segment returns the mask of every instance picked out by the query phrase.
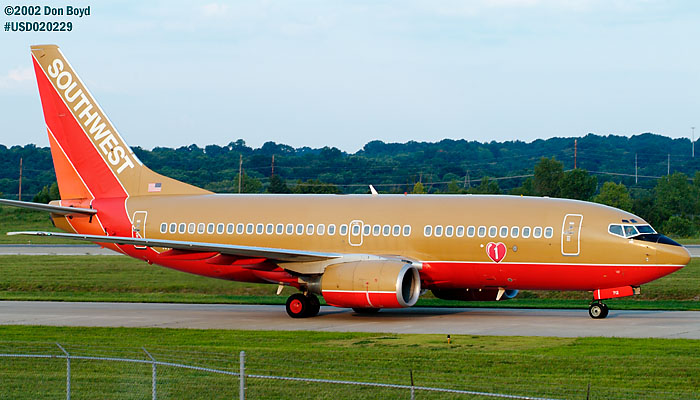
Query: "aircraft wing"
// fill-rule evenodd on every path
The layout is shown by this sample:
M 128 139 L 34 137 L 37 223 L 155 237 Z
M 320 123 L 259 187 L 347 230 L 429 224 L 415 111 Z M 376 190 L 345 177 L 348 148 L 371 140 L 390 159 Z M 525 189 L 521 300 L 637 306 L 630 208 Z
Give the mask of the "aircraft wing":
M 0 199 L 0 204 L 40 211 L 47 211 L 56 214 L 66 215 L 77 214 L 81 214 L 92 215 L 97 213 L 96 209 L 73 207 L 67 207 L 48 204 L 29 202 L 20 201 L 4 199 Z
M 195 252 L 218 252 L 226 255 L 256 258 L 266 258 L 273 261 L 286 262 L 308 262 L 329 260 L 344 257 L 338 253 L 326 253 L 250 246 L 230 245 L 225 244 L 182 241 L 111 236 L 75 234 L 55 232 L 35 231 L 24 231 L 22 232 L 8 232 L 7 235 L 27 235 L 56 237 L 101 243 L 112 243 L 120 245 L 127 245 L 168 248 L 184 251 Z

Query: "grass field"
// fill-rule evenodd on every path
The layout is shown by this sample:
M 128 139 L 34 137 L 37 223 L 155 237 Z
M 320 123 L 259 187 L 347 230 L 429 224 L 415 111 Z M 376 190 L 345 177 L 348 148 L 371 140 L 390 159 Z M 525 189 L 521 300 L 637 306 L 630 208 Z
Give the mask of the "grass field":
M 294 289 L 286 288 L 282 296 L 275 296 L 276 286 L 225 281 L 187 274 L 126 257 L 97 256 L 0 256 L 0 300 L 110 301 L 212 303 L 244 303 L 283 304 Z M 608 300 L 609 307 L 617 309 L 651 309 L 700 310 L 700 260 L 694 259 L 687 267 L 675 273 L 644 286 L 641 295 L 626 299 Z M 543 292 L 523 291 L 516 299 L 499 302 L 454 302 L 435 299 L 428 292 L 417 304 L 424 306 L 437 306 L 586 308 L 592 296 L 586 292 Z
M 345 333 L 104 328 L 73 328 L 0 326 L 0 353 L 61 354 L 54 342 L 59 342 L 73 355 L 111 356 L 145 359 L 142 345 L 159 361 L 179 362 L 237 371 L 239 350 L 247 353 L 247 373 L 284 376 L 409 384 L 409 370 L 413 370 L 415 385 L 557 398 L 584 399 L 590 382 L 592 399 L 663 399 L 696 398 L 700 390 L 700 356 L 698 341 L 652 339 L 502 337 L 452 335 L 452 344 L 448 345 L 443 335 L 412 335 Z M 72 389 L 74 398 L 107 398 L 116 399 L 147 398 L 150 393 L 150 366 L 92 361 L 72 361 Z M 33 360 L 0 358 L 0 383 L 3 398 L 23 399 L 42 398 L 60 398 L 65 396 L 65 360 Z M 407 391 L 359 388 L 350 386 L 301 383 L 248 379 L 248 398 L 308 398 L 329 399 L 352 398 L 410 398 Z M 237 378 L 159 367 L 159 398 L 237 398 Z M 418 392 L 417 398 L 454 398 L 454 395 Z
M 29 230 L 52 231 L 60 231 L 52 225 L 48 213 L 44 212 L 35 211 L 0 205 L 0 244 L 47 244 L 71 243 L 75 245 L 76 241 L 60 240 L 42 237 L 18 236 L 7 236 L 6 232 Z

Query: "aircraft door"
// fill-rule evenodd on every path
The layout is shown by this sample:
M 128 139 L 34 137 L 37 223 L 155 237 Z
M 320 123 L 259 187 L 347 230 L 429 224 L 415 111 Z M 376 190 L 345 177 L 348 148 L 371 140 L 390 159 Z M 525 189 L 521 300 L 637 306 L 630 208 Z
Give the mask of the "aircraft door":
M 579 214 L 567 214 L 564 218 L 561 237 L 561 247 L 562 255 L 567 256 L 578 256 L 580 253 L 580 234 L 583 216 Z
M 137 238 L 146 238 L 146 234 L 145 230 L 146 226 L 147 212 L 145 211 L 137 211 L 133 213 L 132 226 L 132 237 Z M 135 246 L 135 248 L 140 249 L 145 249 L 145 246 Z
M 349 226 L 348 237 L 348 243 L 352 246 L 361 246 L 363 242 L 363 232 L 362 234 L 363 226 L 363 221 L 359 220 L 352 220 Z

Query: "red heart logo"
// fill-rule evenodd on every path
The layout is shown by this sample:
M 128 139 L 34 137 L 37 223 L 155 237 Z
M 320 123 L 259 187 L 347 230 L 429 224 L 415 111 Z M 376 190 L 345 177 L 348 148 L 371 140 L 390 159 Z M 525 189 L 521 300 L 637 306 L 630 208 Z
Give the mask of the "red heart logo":
M 501 262 L 504 258 L 506 254 L 507 249 L 504 243 L 500 242 L 496 243 L 490 241 L 486 246 L 486 250 L 487 254 L 491 260 L 497 263 Z

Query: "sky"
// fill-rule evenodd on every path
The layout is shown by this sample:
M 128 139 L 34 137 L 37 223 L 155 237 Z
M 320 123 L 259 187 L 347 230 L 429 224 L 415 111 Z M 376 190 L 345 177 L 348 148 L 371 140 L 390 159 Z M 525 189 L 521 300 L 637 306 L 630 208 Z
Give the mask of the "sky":
M 700 1 L 615 0 L 403 0 L 399 1 L 259 0 L 228 2 L 188 1 L 42 1 L 40 5 L 90 7 L 90 16 L 2 16 L 4 21 L 72 21 L 72 32 L 0 32 L 0 145 L 48 144 L 28 46 L 34 44 L 57 43 L 128 144 L 149 149 L 159 146 L 226 144 L 240 138 L 255 148 L 270 140 L 298 147 L 335 147 L 353 153 L 373 139 L 387 142 L 438 141 L 445 138 L 483 141 L 534 140 L 539 138 L 583 136 L 589 133 L 627 135 L 651 132 L 675 138 L 691 136 L 691 126 L 700 126 Z

